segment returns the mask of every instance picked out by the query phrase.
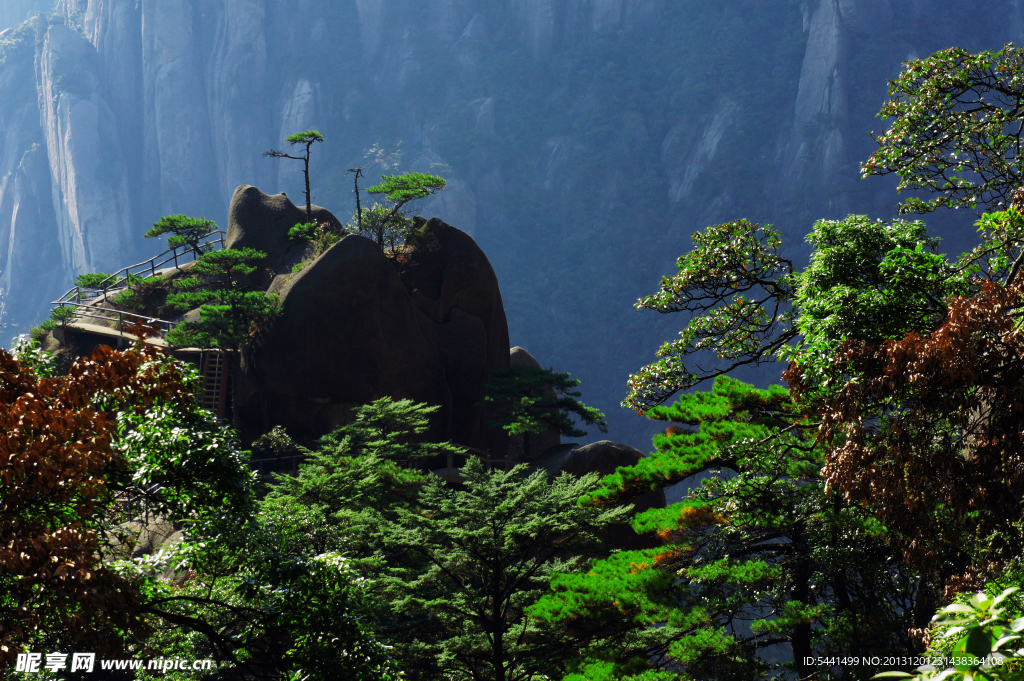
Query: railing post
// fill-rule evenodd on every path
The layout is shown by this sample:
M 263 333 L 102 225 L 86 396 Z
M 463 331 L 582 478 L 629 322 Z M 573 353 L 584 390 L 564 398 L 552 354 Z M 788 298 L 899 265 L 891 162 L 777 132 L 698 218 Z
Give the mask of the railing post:
M 119 334 L 123 336 L 123 323 L 122 312 L 118 310 L 118 326 Z

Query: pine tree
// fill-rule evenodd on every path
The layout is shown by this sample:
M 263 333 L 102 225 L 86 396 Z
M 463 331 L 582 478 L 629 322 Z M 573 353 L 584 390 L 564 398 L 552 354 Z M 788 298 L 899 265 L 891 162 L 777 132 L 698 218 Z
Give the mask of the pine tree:
M 908 631 L 916 579 L 886 539 L 887 529 L 866 510 L 827 495 L 819 472 L 825 457 L 799 425 L 802 416 L 783 387 L 758 390 L 728 377 L 718 377 L 711 393 L 684 394 L 672 406 L 651 408 L 648 418 L 676 423 L 654 439 L 657 451 L 630 467 L 622 467 L 602 481 L 602 487 L 580 501 L 598 508 L 685 480 L 701 481 L 682 502 L 638 514 L 632 525 L 639 533 L 655 533 L 665 544 L 657 549 L 622 552 L 594 564 L 586 574 L 559 575 L 551 582 L 556 593 L 543 599 L 531 612 L 554 621 L 601 621 L 616 617 L 648 625 L 646 631 L 636 634 L 632 656 L 614 648 L 595 653 L 580 671 L 622 679 L 677 679 L 674 669 L 685 668 L 690 678 L 748 679 L 789 669 L 802 679 L 818 669 L 805 658 L 840 651 L 849 656 L 913 653 Z M 770 646 L 786 647 L 795 661 L 783 666 L 768 664 L 758 652 Z M 837 678 L 869 678 L 872 670 L 838 664 L 830 671 Z
M 580 384 L 579 380 L 571 379 L 568 373 L 556 373 L 552 370 L 526 366 L 518 366 L 491 372 L 482 406 L 493 407 L 498 411 L 498 415 L 489 425 L 503 428 L 511 435 L 524 435 L 524 457 L 530 458 L 529 435 L 554 429 L 564 436 L 579 437 L 587 434 L 574 425 L 572 414 L 588 425 L 597 425 L 601 432 L 607 432 L 607 424 L 602 413 L 595 408 L 589 407 L 576 399 L 581 393 L 572 389 Z

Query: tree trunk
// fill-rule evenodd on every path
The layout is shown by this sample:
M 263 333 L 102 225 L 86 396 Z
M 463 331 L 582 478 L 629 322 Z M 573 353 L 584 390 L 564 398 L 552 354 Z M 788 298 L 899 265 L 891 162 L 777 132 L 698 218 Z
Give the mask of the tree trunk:
M 308 223 L 312 223 L 311 214 L 311 192 L 310 183 L 309 160 L 309 149 L 307 146 L 307 152 L 304 159 L 305 171 L 304 170 L 305 178 L 306 217 Z
M 494 625 L 492 641 L 492 663 L 494 667 L 495 681 L 505 681 L 503 641 L 504 623 L 501 613 L 501 605 L 502 601 L 499 582 L 500 575 L 496 570 L 493 577 L 492 592 L 492 614 Z
M 354 185 L 354 192 L 356 197 L 357 207 L 357 224 L 360 236 L 362 234 L 361 205 L 358 184 L 358 180 L 361 173 L 357 170 L 355 174 Z
M 811 622 L 798 624 L 794 628 L 792 634 L 791 645 L 795 666 L 801 679 L 808 676 L 814 671 L 814 666 L 805 664 L 805 658 L 811 657 L 812 653 L 811 642 Z M 795 550 L 794 555 L 798 556 L 794 578 L 795 582 L 792 594 L 792 598 L 808 606 L 810 594 L 809 583 L 810 576 L 809 561 L 798 558 L 807 555 L 807 551 Z

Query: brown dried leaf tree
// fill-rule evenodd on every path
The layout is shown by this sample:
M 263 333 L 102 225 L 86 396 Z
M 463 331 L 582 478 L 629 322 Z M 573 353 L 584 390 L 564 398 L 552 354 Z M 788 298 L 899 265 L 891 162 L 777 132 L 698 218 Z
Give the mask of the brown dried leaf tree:
M 1024 333 L 1015 313 L 1023 307 L 1024 280 L 1005 286 L 988 280 L 975 295 L 951 298 L 945 319 L 930 333 L 914 333 L 876 345 L 847 341 L 834 362 L 851 378 L 823 407 L 819 440 L 832 444 L 823 473 L 829 485 L 849 500 L 874 506 L 885 523 L 898 532 L 910 562 L 927 571 L 936 570 L 939 557 L 958 553 L 979 568 L 996 569 L 1007 559 L 1022 552 L 1020 533 L 1014 528 L 1024 510 Z M 798 395 L 803 388 L 799 370 L 792 366 L 786 377 Z M 962 564 L 941 570 L 945 577 L 970 566 Z
M 112 448 L 118 410 L 139 409 L 160 402 L 192 400 L 181 375 L 159 359 L 161 352 L 140 342 L 127 351 L 116 351 L 102 345 L 91 357 L 78 360 L 65 377 L 43 378 L 0 349 L 0 668 L 10 664 L 19 650 L 39 632 L 66 630 L 82 649 L 101 654 L 119 650 L 128 639 L 145 636 L 146 624 L 135 612 L 139 601 L 137 588 L 101 564 L 100 513 L 114 499 L 109 477 L 125 465 Z

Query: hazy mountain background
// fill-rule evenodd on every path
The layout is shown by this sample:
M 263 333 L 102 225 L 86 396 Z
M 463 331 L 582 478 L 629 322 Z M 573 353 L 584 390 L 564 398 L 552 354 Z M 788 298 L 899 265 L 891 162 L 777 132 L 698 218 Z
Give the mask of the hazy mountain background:
M 787 237 L 787 253 L 802 264 L 808 254 L 803 239 L 815 220 L 860 212 L 885 219 L 894 216 L 894 181 L 859 179 L 858 165 L 874 148 L 868 133 L 883 127 L 874 117 L 902 61 L 954 45 L 980 51 L 1024 38 L 1024 8 L 1014 0 L 362 0 L 0 0 L 0 52 L 0 316 L 6 339 L 41 322 L 77 273 L 116 270 L 156 253 L 160 245 L 141 236 L 152 222 L 170 213 L 205 215 L 225 226 L 228 201 L 239 183 L 302 200 L 301 164 L 261 157 L 290 133 L 315 127 L 328 141 L 314 150 L 313 199 L 344 218 L 355 208 L 349 169 L 380 156 L 401 161 L 400 170 L 432 170 L 448 178 L 449 189 L 415 212 L 442 218 L 474 236 L 498 271 L 513 344 L 527 348 L 542 364 L 582 379 L 583 399 L 609 415 L 611 438 L 646 450 L 653 425 L 620 407 L 627 375 L 652 360 L 657 346 L 675 335 L 684 319 L 634 311 L 635 299 L 654 290 L 699 228 L 740 217 L 778 225 Z M 965 251 L 974 235 L 971 215 L 953 213 L 928 219 L 950 252 Z M 781 366 L 745 374 L 760 384 L 778 379 Z M 388 170 L 378 163 L 369 180 Z M 30 12 L 48 12 L 22 24 Z

